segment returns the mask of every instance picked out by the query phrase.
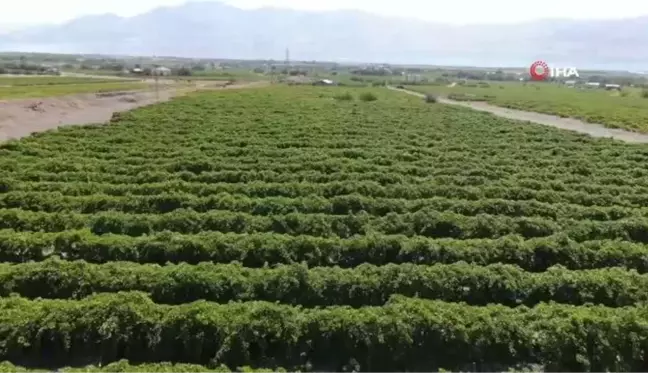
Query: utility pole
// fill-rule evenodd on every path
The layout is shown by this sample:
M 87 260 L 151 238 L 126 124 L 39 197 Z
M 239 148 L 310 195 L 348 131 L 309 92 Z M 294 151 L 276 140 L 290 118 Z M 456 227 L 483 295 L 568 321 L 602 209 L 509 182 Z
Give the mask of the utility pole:
M 287 79 L 290 75 L 290 53 L 289 48 L 286 48 L 285 55 L 285 65 L 286 77 Z
M 155 83 L 156 101 L 159 101 L 159 76 L 156 70 L 153 70 L 153 75 Z

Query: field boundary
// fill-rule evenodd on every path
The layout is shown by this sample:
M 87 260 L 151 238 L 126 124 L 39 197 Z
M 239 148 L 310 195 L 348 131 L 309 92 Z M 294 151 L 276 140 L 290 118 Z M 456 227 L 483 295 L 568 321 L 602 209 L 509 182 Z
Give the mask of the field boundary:
M 0 143 L 12 139 L 22 138 L 34 132 L 40 132 L 64 126 L 75 125 L 106 124 L 115 113 L 124 112 L 138 108 L 168 101 L 174 98 L 196 92 L 229 89 L 239 89 L 261 87 L 268 84 L 264 82 L 239 83 L 227 86 L 207 82 L 188 86 L 179 86 L 169 85 L 160 87 L 158 92 L 151 88 L 136 90 L 88 93 L 49 97 L 0 100 Z
M 593 137 L 604 138 L 610 138 L 630 143 L 648 143 L 648 135 L 638 133 L 620 129 L 612 129 L 599 124 L 585 122 L 581 120 L 572 118 L 564 118 L 553 115 L 501 107 L 484 102 L 468 101 L 457 101 L 442 97 L 436 99 L 440 103 L 466 107 L 471 109 L 490 113 L 504 118 L 544 125 L 589 135 Z M 388 89 L 401 92 L 423 98 L 427 95 L 406 89 L 387 86 Z

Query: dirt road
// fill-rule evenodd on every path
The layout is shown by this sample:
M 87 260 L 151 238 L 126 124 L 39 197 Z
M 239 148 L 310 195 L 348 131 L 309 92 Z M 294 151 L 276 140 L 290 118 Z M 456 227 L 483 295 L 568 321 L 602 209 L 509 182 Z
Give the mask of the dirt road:
M 571 118 L 564 118 L 557 116 L 498 107 L 484 102 L 457 101 L 444 98 L 438 98 L 438 102 L 445 104 L 449 104 L 467 107 L 472 109 L 491 113 L 504 118 L 531 122 L 590 135 L 594 137 L 611 138 L 632 143 L 648 143 L 648 135 L 641 134 L 623 130 L 607 128 L 599 124 L 594 124 Z M 391 86 L 387 88 L 424 98 L 424 94 L 404 89 L 395 88 Z
M 89 78 L 105 80 L 141 80 L 138 78 L 128 77 L 124 77 L 109 75 L 95 75 L 80 73 L 65 72 L 61 72 L 60 76 L 65 77 Z

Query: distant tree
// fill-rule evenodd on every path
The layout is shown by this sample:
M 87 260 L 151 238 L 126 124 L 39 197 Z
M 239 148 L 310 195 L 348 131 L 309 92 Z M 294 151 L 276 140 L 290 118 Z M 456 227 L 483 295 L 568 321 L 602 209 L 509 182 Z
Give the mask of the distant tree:
M 359 95 L 360 100 L 370 102 L 370 101 L 374 101 L 378 99 L 376 95 L 370 92 L 365 92 Z
M 192 73 L 191 69 L 184 67 L 180 67 L 182 68 L 177 69 L 175 75 L 180 76 L 191 76 L 192 74 Z
M 430 103 L 436 103 L 438 100 L 436 96 L 430 94 L 426 94 L 425 97 L 425 102 Z
M 606 80 L 603 76 L 597 75 L 591 75 L 593 76 L 589 76 L 587 80 L 589 81 L 587 82 L 601 82 L 601 83 Z
M 104 70 L 116 71 L 120 71 L 124 70 L 125 66 L 123 64 L 115 63 L 107 63 L 101 65 L 101 69 Z

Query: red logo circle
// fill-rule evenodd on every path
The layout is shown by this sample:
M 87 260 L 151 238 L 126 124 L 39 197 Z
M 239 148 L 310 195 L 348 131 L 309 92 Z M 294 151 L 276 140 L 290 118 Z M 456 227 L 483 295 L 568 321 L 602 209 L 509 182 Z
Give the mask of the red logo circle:
M 530 74 L 532 79 L 535 80 L 544 80 L 549 77 L 549 68 L 548 64 L 543 61 L 536 61 L 531 65 L 530 70 Z

